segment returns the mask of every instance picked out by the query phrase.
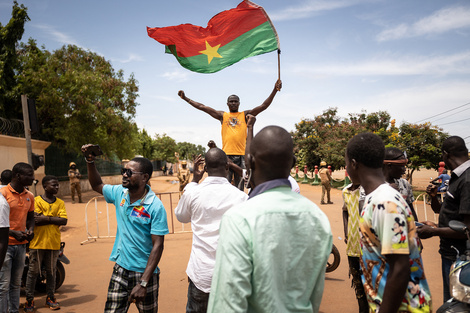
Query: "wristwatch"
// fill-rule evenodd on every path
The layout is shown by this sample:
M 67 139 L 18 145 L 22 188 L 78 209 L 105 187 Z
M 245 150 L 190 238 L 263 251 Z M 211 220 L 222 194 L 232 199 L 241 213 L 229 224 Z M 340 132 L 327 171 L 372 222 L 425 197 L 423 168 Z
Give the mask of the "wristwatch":
M 148 281 L 142 280 L 141 279 L 140 284 L 143 288 L 146 288 L 148 284 Z

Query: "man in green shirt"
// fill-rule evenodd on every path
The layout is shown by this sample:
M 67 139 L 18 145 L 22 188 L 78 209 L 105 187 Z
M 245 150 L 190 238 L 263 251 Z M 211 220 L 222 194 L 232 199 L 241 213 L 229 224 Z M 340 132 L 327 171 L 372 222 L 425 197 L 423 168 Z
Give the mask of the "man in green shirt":
M 254 187 L 247 202 L 236 206 L 225 213 L 222 219 L 214 273 L 212 281 L 208 312 L 216 313 L 243 312 L 318 312 L 324 287 L 324 279 L 327 260 L 332 248 L 332 236 L 329 222 L 325 214 L 311 201 L 293 191 L 287 178 L 293 163 L 293 143 L 290 134 L 285 130 L 277 126 L 268 126 L 260 131 L 253 139 L 247 161 Z

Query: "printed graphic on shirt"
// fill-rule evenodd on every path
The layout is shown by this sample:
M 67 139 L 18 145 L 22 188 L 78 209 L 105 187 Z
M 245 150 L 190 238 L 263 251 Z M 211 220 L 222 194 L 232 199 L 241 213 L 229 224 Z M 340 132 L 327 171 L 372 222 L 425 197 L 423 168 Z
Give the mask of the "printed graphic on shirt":
M 366 198 L 366 203 L 360 217 L 361 246 L 362 250 L 361 266 L 364 270 L 362 279 L 371 311 L 375 312 L 379 310 L 382 303 L 385 288 L 390 268 L 386 256 L 390 254 L 405 254 L 409 255 L 410 276 L 405 296 L 400 305 L 399 312 L 418 312 L 423 313 L 432 311 L 431 298 L 420 253 L 421 244 L 416 234 L 416 227 L 408 205 L 398 192 L 386 184 L 380 186 Z
M 126 201 L 125 198 L 123 198 L 120 204 L 121 207 L 123 207 Z
M 146 218 L 150 218 L 150 214 L 145 210 L 143 206 L 136 206 L 132 208 L 131 216 L 145 219 Z
M 240 123 L 241 122 L 237 119 L 239 118 L 234 117 L 230 117 L 228 120 L 228 126 L 235 127 L 239 125 Z

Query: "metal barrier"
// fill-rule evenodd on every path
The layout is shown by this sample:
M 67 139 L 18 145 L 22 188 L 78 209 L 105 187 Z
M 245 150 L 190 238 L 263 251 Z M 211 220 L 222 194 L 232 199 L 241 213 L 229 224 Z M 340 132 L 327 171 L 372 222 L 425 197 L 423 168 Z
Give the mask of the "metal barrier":
M 440 215 L 433 212 L 430 204 L 428 207 L 427 198 L 426 200 L 427 193 L 423 193 L 419 194 L 416 198 L 413 204 L 414 207 L 419 220 L 423 220 L 420 217 L 419 211 L 418 201 L 423 203 L 421 210 L 424 214 L 424 221 L 428 221 L 428 210 L 430 210 L 429 214 L 433 215 L 434 219 L 434 221 L 437 225 L 438 221 L 438 217 Z M 444 196 L 445 193 L 437 193 L 440 195 L 441 199 L 441 203 L 443 202 Z
M 89 242 L 93 242 L 98 239 L 115 238 L 115 235 L 111 235 L 111 231 L 115 232 L 115 227 L 111 228 L 110 223 L 109 204 L 104 201 L 104 196 L 97 196 L 88 201 L 85 207 L 85 222 L 86 226 L 87 240 L 81 242 L 82 245 Z M 156 193 L 156 194 L 162 202 L 167 213 L 167 217 L 169 224 L 170 234 L 193 232 L 189 224 L 189 230 L 185 230 L 185 224 L 175 221 L 174 209 L 181 197 L 181 192 L 165 192 L 163 193 Z M 94 220 L 90 219 L 88 213 L 89 207 L 93 202 L 94 204 L 95 215 Z M 106 207 L 106 221 L 101 221 L 104 219 L 98 219 L 101 213 L 100 209 L 103 208 L 103 202 Z M 100 233 L 100 223 L 102 226 L 104 222 L 107 234 L 102 236 Z M 91 235 L 90 230 L 95 222 L 96 226 L 96 235 Z
M 104 196 L 97 196 L 88 201 L 85 207 L 85 220 L 87 236 L 87 240 L 81 242 L 81 245 L 88 242 L 92 241 L 96 241 L 96 239 L 109 238 L 115 238 L 115 236 L 111 236 L 110 233 L 110 225 L 109 210 L 109 206 L 107 202 L 104 202 L 106 206 L 106 213 L 107 231 L 107 235 L 105 236 L 100 236 L 98 213 L 102 213 L 98 211 L 98 199 L 101 198 L 104 200 Z M 90 233 L 88 217 L 88 207 L 93 201 L 95 205 L 95 212 L 96 232 L 96 236 L 91 235 Z

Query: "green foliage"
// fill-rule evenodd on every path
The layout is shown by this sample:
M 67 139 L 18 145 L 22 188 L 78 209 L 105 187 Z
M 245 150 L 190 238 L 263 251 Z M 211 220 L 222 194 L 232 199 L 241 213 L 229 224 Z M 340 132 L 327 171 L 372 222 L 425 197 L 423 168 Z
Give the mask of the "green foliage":
M 139 131 L 139 146 L 137 149 L 137 154 L 141 155 L 146 158 L 152 160 L 155 158 L 156 152 L 156 145 L 154 141 L 144 128 L 142 131 Z
M 345 166 L 344 156 L 347 143 L 351 137 L 361 132 L 370 131 L 377 133 L 383 138 L 387 138 L 386 128 L 390 121 L 390 115 L 386 112 L 381 111 L 369 114 L 364 113 L 356 114 L 351 113 L 348 118 L 342 118 L 337 115 L 337 108 L 330 108 L 324 111 L 322 115 L 317 116 L 312 119 L 304 119 L 299 123 L 295 125 L 296 129 L 293 135 L 296 152 L 297 162 L 301 168 L 306 165 L 311 172 L 315 165 L 319 165 L 320 161 L 324 161 L 331 165 L 333 169 L 338 169 Z
M 176 162 L 175 152 L 177 152 L 177 145 L 175 140 L 165 134 L 161 135 L 157 134 L 156 133 L 154 142 L 155 144 L 155 159 L 169 162 L 174 163 Z
M 205 148 L 201 145 L 196 145 L 192 143 L 186 142 L 177 142 L 177 147 L 180 159 L 183 160 L 183 159 L 190 160 L 194 159 L 194 157 L 200 154 L 204 156 L 205 152 L 206 152 Z
M 294 140 L 297 163 L 301 169 L 305 164 L 311 172 L 321 161 L 326 161 L 333 169 L 344 168 L 345 164 L 344 157 L 348 141 L 355 135 L 362 132 L 373 132 L 382 138 L 386 146 L 394 146 L 407 152 L 409 161 L 408 166 L 411 170 L 410 179 L 413 171 L 422 167 L 429 168 L 437 168 L 441 157 L 440 147 L 448 135 L 439 128 L 428 123 L 420 124 L 412 124 L 404 123 L 398 129 L 395 125 L 395 120 L 391 120 L 389 113 L 381 111 L 368 114 L 364 112 L 358 113 L 351 113 L 344 119 L 337 117 L 337 108 L 329 108 L 320 115 L 310 119 L 304 119 L 295 125 L 296 131 L 292 133 Z
M 403 123 L 390 137 L 390 145 L 396 146 L 402 150 L 407 152 L 409 162 L 407 166 L 413 171 L 418 170 L 422 167 L 429 169 L 431 168 L 438 169 L 438 163 L 442 160 L 441 155 L 441 147 L 443 142 L 449 135 L 445 133 L 439 128 L 428 123 L 420 124 L 415 124 Z
M 85 143 L 92 143 L 99 144 L 105 153 L 110 154 L 114 153 L 120 158 L 130 157 L 135 154 L 138 144 L 138 128 L 132 119 L 136 112 L 136 101 L 138 89 L 137 82 L 132 74 L 126 83 L 122 71 L 115 72 L 111 64 L 98 54 L 85 50 L 73 45 L 64 46 L 60 49 L 53 52 L 38 48 L 35 41 L 30 39 L 28 44 L 22 44 L 19 51 L 20 71 L 18 78 L 20 92 L 36 99 L 38 116 L 43 132 L 50 140 L 69 151 L 80 152 L 81 145 Z
M 9 22 L 4 27 L 0 22 L 0 116 L 8 118 L 22 118 L 21 106 L 15 106 L 14 103 L 19 101 L 19 97 L 16 91 L 17 84 L 15 74 L 18 67 L 17 44 L 22 38 L 24 31 L 24 24 L 30 20 L 27 14 L 27 9 L 24 5 L 20 5 L 14 0 L 12 11 L 12 16 Z

